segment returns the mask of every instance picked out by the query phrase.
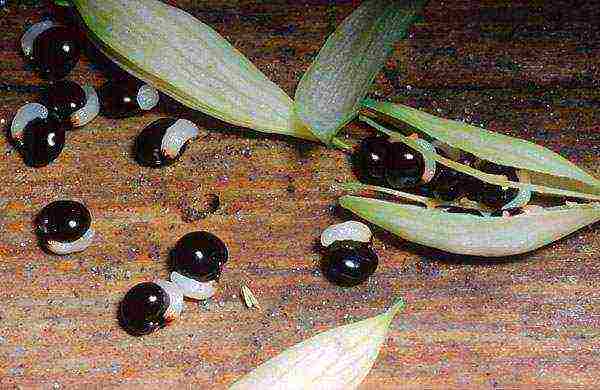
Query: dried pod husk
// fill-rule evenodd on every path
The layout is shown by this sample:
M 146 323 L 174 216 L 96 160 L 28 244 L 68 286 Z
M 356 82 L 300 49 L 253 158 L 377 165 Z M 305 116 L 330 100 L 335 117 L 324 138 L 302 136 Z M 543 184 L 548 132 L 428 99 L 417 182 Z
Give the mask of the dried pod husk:
M 361 102 L 371 85 L 376 74 L 380 71 L 392 50 L 394 43 L 405 36 L 425 2 L 421 0 L 396 1 L 382 0 L 370 0 L 365 2 L 348 17 L 327 40 L 308 70 L 302 78 L 295 93 L 294 110 L 298 116 L 323 143 L 330 144 L 338 131 L 357 115 Z
M 286 390 L 309 390 L 313 389 L 344 390 L 357 388 L 370 371 L 376 359 L 380 349 L 387 336 L 391 322 L 395 316 L 404 306 L 404 302 L 400 301 L 387 311 L 377 316 L 351 324 L 338 327 L 319 334 L 292 347 L 264 363 L 232 385 L 229 390 L 257 389 Z
M 126 71 L 188 107 L 201 111 L 229 123 L 265 132 L 284 134 L 311 140 L 318 139 L 292 115 L 292 100 L 281 88 L 271 81 L 243 55 L 213 29 L 182 10 L 156 0 L 72 0 L 88 29 L 90 38 L 104 54 Z
M 506 180 L 506 178 L 488 174 L 429 152 L 407 137 L 387 130 L 376 123 L 367 119 L 370 123 L 389 135 L 393 139 L 404 142 L 434 159 L 438 162 L 451 168 L 478 178 L 483 181 L 503 187 L 526 189 L 543 194 L 575 197 L 592 200 L 600 200 L 600 181 L 563 157 L 548 149 L 531 142 L 497 133 L 461 122 L 440 118 L 404 105 L 365 99 L 362 106 L 366 109 L 365 114 L 374 116 L 393 123 L 398 122 L 412 126 L 427 135 L 450 146 L 472 154 L 482 160 L 490 161 L 496 164 L 517 168 L 526 175 L 530 183 L 519 183 Z
M 600 203 L 580 204 L 570 203 L 564 206 L 538 209 L 534 212 L 507 217 L 484 217 L 467 214 L 448 213 L 443 210 L 415 205 L 395 203 L 376 199 L 353 196 L 342 196 L 339 201 L 340 205 L 368 221 L 385 229 L 406 240 L 452 253 L 488 257 L 500 257 L 526 253 L 547 245 L 584 227 L 600 220 Z

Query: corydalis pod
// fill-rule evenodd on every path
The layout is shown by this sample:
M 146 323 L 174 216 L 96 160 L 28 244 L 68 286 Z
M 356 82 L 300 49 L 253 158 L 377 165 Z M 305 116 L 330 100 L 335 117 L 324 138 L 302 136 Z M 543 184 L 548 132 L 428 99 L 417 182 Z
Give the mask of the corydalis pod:
M 242 54 L 214 30 L 184 11 L 157 0 L 72 0 L 88 29 L 90 37 L 108 57 L 128 72 L 189 107 L 206 113 L 226 122 L 260 131 L 284 134 L 311 140 L 317 140 L 292 114 L 292 100 L 281 88 L 271 81 Z
M 339 390 L 353 389 L 359 386 L 371 369 L 376 359 L 381 347 L 387 336 L 390 324 L 395 315 L 405 306 L 401 299 L 386 312 L 374 317 L 351 324 L 338 327 L 319 334 L 288 349 L 279 355 L 267 361 L 232 385 L 229 390 L 257 389 L 306 390 L 316 389 Z
M 537 210 L 532 213 L 526 213 L 509 217 L 482 217 L 465 214 L 449 213 L 439 209 L 426 208 L 408 204 L 400 204 L 374 199 L 351 196 L 345 196 L 339 199 L 340 205 L 361 217 L 407 240 L 453 253 L 479 256 L 498 257 L 525 253 L 542 247 L 600 220 L 600 203 L 574 204 Z

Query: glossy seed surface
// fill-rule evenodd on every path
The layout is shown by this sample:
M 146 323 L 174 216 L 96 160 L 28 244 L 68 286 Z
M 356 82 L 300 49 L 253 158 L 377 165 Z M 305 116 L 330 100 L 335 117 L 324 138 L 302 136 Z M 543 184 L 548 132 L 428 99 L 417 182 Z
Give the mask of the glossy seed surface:
M 71 115 L 85 106 L 87 100 L 85 91 L 83 89 L 80 85 L 72 81 L 66 80 L 61 80 L 50 84 L 43 97 L 45 106 L 47 107 L 50 113 L 56 115 L 60 120 L 67 121 Z
M 144 83 L 136 79 L 128 78 L 120 78 L 116 80 L 106 82 L 98 91 L 100 102 L 100 109 L 101 115 L 110 118 L 124 118 L 138 115 L 142 111 L 138 104 L 137 99 L 138 92 Z
M 159 167 L 169 165 L 175 162 L 180 155 L 185 151 L 186 145 L 183 146 L 176 157 L 172 158 L 164 153 L 162 149 L 162 144 L 163 138 L 169 127 L 173 125 L 178 120 L 173 118 L 161 118 L 152 123 L 142 130 L 136 139 L 135 148 L 135 155 L 137 162 L 141 165 L 151 167 Z
M 385 179 L 390 187 L 396 189 L 403 189 L 416 186 L 421 180 L 425 167 L 425 163 L 423 157 L 420 153 L 400 142 L 391 143 L 385 161 Z
M 46 166 L 57 158 L 60 154 L 65 144 L 65 125 L 54 118 L 50 117 L 44 119 L 40 118 L 36 118 L 30 121 L 24 128 L 19 138 L 14 140 L 17 145 L 26 165 L 37 168 Z
M 228 251 L 225 244 L 216 236 L 210 233 L 202 231 L 188 233 L 182 237 L 177 243 L 171 254 L 171 258 L 173 269 L 181 274 L 197 281 L 204 282 L 218 279 L 222 266 L 228 260 Z
M 475 191 L 474 197 L 487 206 L 496 209 L 498 209 L 507 204 L 518 196 L 518 189 L 512 188 L 503 189 L 502 187 L 480 181 L 478 181 L 479 186 L 474 186 L 471 191 Z M 492 174 L 507 176 L 508 180 L 518 182 L 519 180 L 515 168 L 511 167 L 502 166 L 489 162 L 484 162 L 477 168 L 484 172 Z
M 336 241 L 328 247 L 325 255 L 323 265 L 325 276 L 332 282 L 337 285 L 345 287 L 355 286 L 364 282 L 375 272 L 378 264 L 378 258 L 374 251 L 365 243 L 346 240 L 348 241 Z
M 42 77 L 55 80 L 63 78 L 68 75 L 78 62 L 80 55 L 80 45 L 77 39 L 77 34 L 70 29 L 60 26 L 47 29 L 36 37 L 33 43 L 32 57 L 38 67 Z
M 148 334 L 166 325 L 165 314 L 169 306 L 169 297 L 166 291 L 161 287 L 155 283 L 149 282 L 145 282 L 136 285 L 128 291 L 121 303 L 120 307 L 119 318 L 121 324 L 130 334 L 138 336 Z
M 378 136 L 374 136 L 363 139 L 359 147 L 353 155 L 353 168 L 358 179 L 362 182 L 368 184 L 383 184 L 385 173 L 385 160 L 388 154 L 390 143 L 387 137 Z
M 41 210 L 36 219 L 36 227 L 39 234 L 46 240 L 62 242 L 72 242 L 77 240 L 83 236 L 88 230 L 91 224 L 91 215 L 87 208 L 82 204 L 78 202 L 70 200 L 61 200 L 50 203 Z

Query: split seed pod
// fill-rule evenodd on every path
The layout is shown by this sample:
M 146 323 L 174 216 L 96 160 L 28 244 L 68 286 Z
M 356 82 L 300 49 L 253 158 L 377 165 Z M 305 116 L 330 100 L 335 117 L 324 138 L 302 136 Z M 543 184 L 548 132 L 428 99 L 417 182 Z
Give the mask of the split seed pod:
M 401 204 L 374 199 L 352 196 L 343 196 L 339 201 L 340 205 L 361 217 L 409 241 L 457 254 L 493 257 L 507 256 L 525 253 L 542 247 L 600 220 L 600 203 L 582 204 L 570 204 L 563 206 L 547 208 L 508 217 L 484 217 L 467 214 L 449 213 L 439 209 L 422 207 L 409 204 Z
M 232 385 L 229 390 L 252 390 L 256 389 L 289 390 L 314 390 L 318 389 L 337 390 L 345 390 L 357 388 L 369 373 L 387 336 L 391 322 L 397 313 L 405 306 L 401 300 L 385 312 L 377 316 L 351 324 L 338 327 L 319 334 L 288 349 L 279 355 L 267 361 Z
M 313 134 L 292 115 L 292 100 L 281 88 L 271 81 L 242 54 L 214 30 L 184 11 L 157 0 L 72 0 L 89 31 L 89 36 L 102 52 L 126 71 L 188 107 L 201 111 L 229 123 L 265 132 L 289 135 L 310 140 L 317 140 Z

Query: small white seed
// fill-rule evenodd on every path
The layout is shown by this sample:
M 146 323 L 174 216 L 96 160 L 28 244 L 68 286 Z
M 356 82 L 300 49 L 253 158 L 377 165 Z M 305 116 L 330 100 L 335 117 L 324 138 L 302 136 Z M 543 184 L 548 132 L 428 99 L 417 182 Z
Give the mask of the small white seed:
M 21 47 L 23 52 L 25 56 L 29 57 L 32 55 L 33 47 L 33 43 L 38 36 L 42 33 L 50 28 L 55 26 L 57 24 L 52 21 L 44 21 L 33 25 L 24 33 L 21 39 Z
M 13 119 L 11 126 L 11 137 L 15 140 L 20 140 L 22 136 L 23 129 L 27 126 L 28 123 L 37 118 L 44 119 L 48 118 L 48 109 L 41 104 L 37 103 L 28 103 L 19 108 Z
M 139 108 L 146 111 L 152 109 L 158 104 L 159 98 L 159 94 L 157 90 L 153 87 L 147 84 L 143 84 L 139 89 L 136 98 Z
M 180 119 L 168 128 L 163 137 L 161 144 L 161 149 L 165 155 L 171 158 L 176 158 L 184 144 L 190 140 L 197 137 L 199 134 L 199 130 L 197 126 L 189 120 Z
M 71 115 L 71 122 L 74 127 L 80 127 L 85 125 L 89 123 L 96 118 L 98 114 L 100 109 L 100 105 L 98 96 L 94 88 L 90 85 L 85 84 L 82 88 L 84 90 L 86 97 L 86 102 L 85 106 Z
M 331 225 L 322 232 L 321 237 L 321 243 L 323 247 L 327 247 L 336 241 L 340 241 L 349 240 L 368 243 L 371 240 L 372 234 L 368 226 L 358 221 L 347 221 L 347 222 Z
M 154 282 L 166 291 L 169 298 L 170 303 L 164 315 L 166 321 L 172 321 L 178 318 L 183 310 L 184 306 L 183 294 L 179 286 L 171 282 L 164 280 L 157 280 Z
M 61 242 L 49 240 L 45 242 L 45 245 L 48 250 L 56 254 L 61 255 L 69 254 L 83 251 L 90 246 L 93 240 L 95 234 L 94 230 L 90 227 L 80 238 L 75 241 L 71 242 Z
M 182 293 L 185 297 L 198 300 L 202 300 L 207 299 L 213 296 L 216 292 L 215 285 L 216 281 L 200 282 L 195 280 L 187 277 L 175 271 L 173 271 L 170 276 L 171 281 L 177 285 L 181 289 Z

